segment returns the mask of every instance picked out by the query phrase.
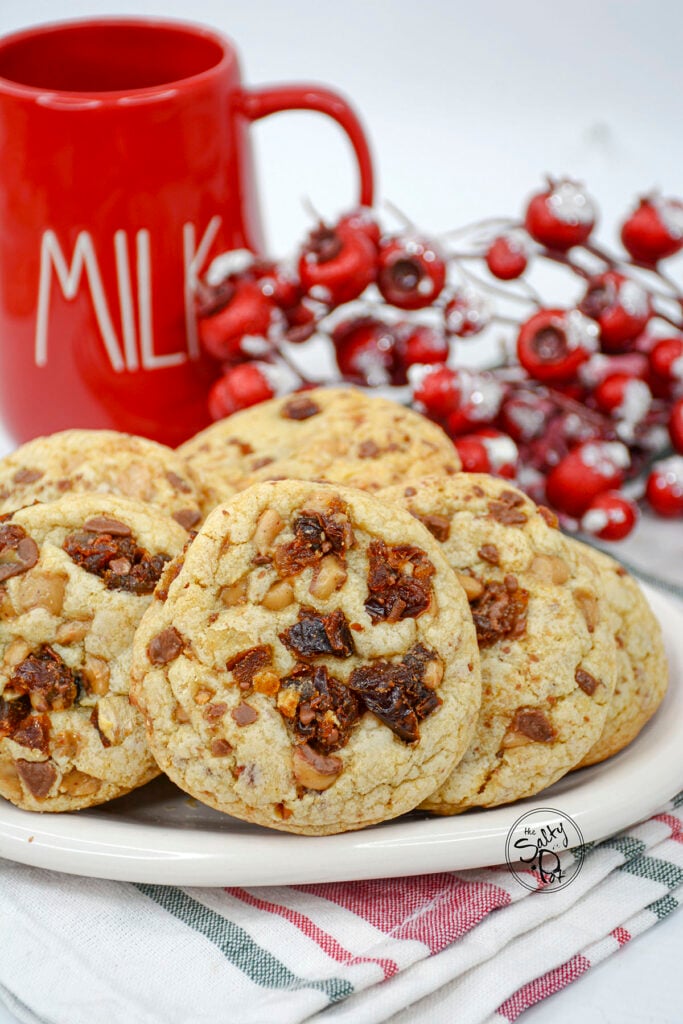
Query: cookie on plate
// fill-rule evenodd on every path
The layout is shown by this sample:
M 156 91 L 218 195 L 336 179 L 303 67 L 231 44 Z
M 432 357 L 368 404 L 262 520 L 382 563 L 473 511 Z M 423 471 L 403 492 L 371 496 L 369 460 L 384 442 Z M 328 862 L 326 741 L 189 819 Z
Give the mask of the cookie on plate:
M 373 491 L 421 474 L 457 472 L 461 465 L 456 449 L 441 428 L 414 411 L 389 400 L 354 388 L 320 388 L 259 404 L 213 424 L 177 450 L 184 458 L 200 492 L 205 514 L 217 504 L 253 483 L 268 479 L 292 478 L 321 480 Z
M 143 784 L 159 772 L 146 746 L 144 720 L 128 699 L 133 635 L 166 563 L 181 551 L 188 535 L 178 523 L 151 506 L 107 495 L 72 495 L 50 503 L 33 505 L 4 517 L 0 525 L 0 794 L 22 808 L 40 811 L 67 811 L 101 803 Z
M 0 513 L 6 513 L 36 502 L 52 501 L 71 493 L 109 493 L 156 505 L 188 530 L 196 528 L 201 518 L 196 493 L 182 460 L 173 450 L 153 441 L 132 435 L 105 430 L 72 429 L 31 440 L 0 461 Z
M 617 679 L 615 690 L 608 708 L 606 721 L 601 735 L 580 763 L 579 767 L 595 764 L 608 758 L 627 746 L 638 734 L 660 705 L 666 693 L 668 682 L 668 665 L 660 626 L 636 580 L 613 558 L 576 540 L 568 540 L 583 556 L 594 565 L 604 586 L 608 603 L 616 615 Z
M 150 747 L 163 770 L 191 796 L 239 818 L 286 831 L 319 835 L 360 828 L 410 810 L 442 783 L 469 743 L 479 708 L 480 686 L 476 637 L 465 595 L 430 532 L 399 508 L 388 517 L 385 505 L 361 491 L 288 479 L 254 486 L 213 510 L 187 552 L 168 571 L 176 574 L 165 601 L 153 601 L 135 636 L 132 697 L 146 714 Z
M 492 806 L 517 800 L 539 792 L 578 764 L 602 732 L 615 683 L 616 648 L 599 576 L 557 530 L 555 517 L 502 480 L 478 474 L 459 474 L 449 478 L 432 478 L 382 492 L 384 500 L 398 503 L 420 519 L 440 542 L 443 553 L 467 590 L 480 648 L 482 679 L 482 704 L 473 745 L 442 787 L 421 805 L 442 814 L 457 813 L 473 806 Z

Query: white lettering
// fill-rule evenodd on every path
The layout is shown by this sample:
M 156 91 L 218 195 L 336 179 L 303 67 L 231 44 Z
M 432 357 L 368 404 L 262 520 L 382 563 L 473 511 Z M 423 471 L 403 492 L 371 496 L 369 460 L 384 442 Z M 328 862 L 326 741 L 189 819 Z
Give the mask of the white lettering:
M 159 355 L 155 354 L 153 348 L 153 331 L 151 301 L 151 271 L 150 248 L 150 234 L 148 230 L 142 229 L 136 233 L 137 263 L 137 275 L 141 361 L 143 369 L 156 369 L 179 365 L 186 361 L 187 357 L 186 351 Z
M 126 366 L 129 371 L 134 371 L 139 368 L 134 307 L 133 303 L 127 233 L 123 230 L 117 230 L 114 236 L 114 243 L 118 288 Z
M 219 215 L 215 215 L 210 220 L 198 246 L 196 244 L 196 234 L 195 225 L 187 221 L 183 226 L 184 284 L 185 312 L 186 332 L 188 352 L 190 359 L 195 360 L 199 358 L 200 354 L 195 307 L 195 291 L 198 281 L 198 276 L 207 257 L 223 220 Z
M 77 294 L 84 269 L 89 285 L 96 318 L 113 370 L 118 373 L 124 371 L 124 361 L 108 308 L 98 264 L 91 236 L 87 231 L 80 232 L 77 237 L 70 268 L 67 263 L 56 236 L 52 230 L 45 230 L 41 242 L 40 273 L 35 343 L 35 359 L 37 367 L 46 365 L 48 354 L 48 331 L 52 268 L 56 274 L 64 297 L 71 302 Z

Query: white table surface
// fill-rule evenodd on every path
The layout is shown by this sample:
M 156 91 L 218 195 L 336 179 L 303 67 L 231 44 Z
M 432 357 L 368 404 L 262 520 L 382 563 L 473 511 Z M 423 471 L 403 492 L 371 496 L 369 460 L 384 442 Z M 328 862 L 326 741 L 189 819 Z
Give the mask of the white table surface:
M 1 0 L 0 33 L 57 18 L 126 13 L 157 15 L 203 21 L 228 33 L 239 44 L 247 82 L 301 80 L 326 82 L 351 96 L 363 115 L 376 152 L 380 196 L 391 199 L 427 231 L 440 231 L 493 213 L 516 214 L 545 172 L 568 173 L 587 182 L 602 209 L 602 238 L 612 242 L 616 223 L 636 194 L 657 185 L 666 193 L 683 195 L 683 134 L 680 130 L 680 99 L 683 89 L 680 41 L 683 34 L 683 6 L 673 0 L 643 4 L 633 0 L 577 0 L 567 5 L 542 5 L 532 0 L 480 0 L 475 5 L 449 0 L 346 0 L 338 4 L 316 0 L 256 0 L 239 5 L 217 0 L 108 0 Z M 270 251 L 286 255 L 299 240 L 308 223 L 300 201 L 305 196 L 327 217 L 352 205 L 356 180 L 347 145 L 337 127 L 316 115 L 298 113 L 272 118 L 253 129 Z M 683 913 L 678 912 L 556 996 L 526 1013 L 528 1024 L 680 1024 Z M 643 569 L 683 585 L 683 527 L 680 522 L 648 524 L 614 553 Z M 15 1024 L 16 1019 L 0 1006 L 0 1024 Z M 7 450 L 10 442 L 0 431 L 0 452 Z

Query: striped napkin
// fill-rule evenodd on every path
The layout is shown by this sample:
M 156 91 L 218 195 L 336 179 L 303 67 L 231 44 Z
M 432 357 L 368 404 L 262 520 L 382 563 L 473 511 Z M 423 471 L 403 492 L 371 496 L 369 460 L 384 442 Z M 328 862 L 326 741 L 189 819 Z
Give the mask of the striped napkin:
M 452 1024 L 455 1007 L 459 1024 L 514 1022 L 525 1009 L 559 990 L 677 908 L 683 899 L 683 792 L 660 813 L 612 838 L 586 847 L 582 869 L 566 887 L 542 894 L 540 879 L 528 872 L 526 889 L 505 867 L 395 879 L 268 888 L 183 888 L 91 880 L 0 861 L 0 997 L 21 1021 L 59 1024 L 285 1024 L 313 1020 L 333 1024 L 372 1024 L 392 1018 L 397 1024 Z M 575 854 L 563 853 L 568 868 Z

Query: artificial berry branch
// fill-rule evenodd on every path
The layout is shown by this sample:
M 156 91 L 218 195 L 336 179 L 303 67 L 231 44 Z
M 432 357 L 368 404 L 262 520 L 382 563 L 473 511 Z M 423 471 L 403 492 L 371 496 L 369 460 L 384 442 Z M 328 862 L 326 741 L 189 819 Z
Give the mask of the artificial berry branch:
M 552 181 L 528 200 L 523 218 L 493 217 L 444 232 L 437 240 L 424 236 L 403 213 L 392 208 L 402 227 L 394 232 L 384 230 L 375 211 L 359 208 L 330 225 L 319 218 L 300 250 L 294 268 L 239 251 L 217 258 L 197 290 L 200 337 L 206 352 L 216 360 L 217 377 L 208 399 L 214 419 L 281 394 L 323 383 L 346 382 L 365 387 L 380 387 L 439 422 L 453 439 L 466 470 L 492 472 L 515 480 L 536 499 L 553 505 L 567 526 L 610 540 L 625 537 L 636 523 L 639 496 L 661 515 L 683 517 L 683 290 L 661 263 L 683 250 L 683 202 L 654 195 L 643 198 L 620 226 L 623 253 L 613 253 L 593 239 L 597 210 L 588 193 L 573 181 Z M 529 275 L 546 262 L 577 281 L 583 294 L 569 307 L 548 301 Z M 330 364 L 322 379 L 313 380 L 307 345 L 323 342 Z M 474 345 L 481 370 L 464 367 L 465 345 Z

